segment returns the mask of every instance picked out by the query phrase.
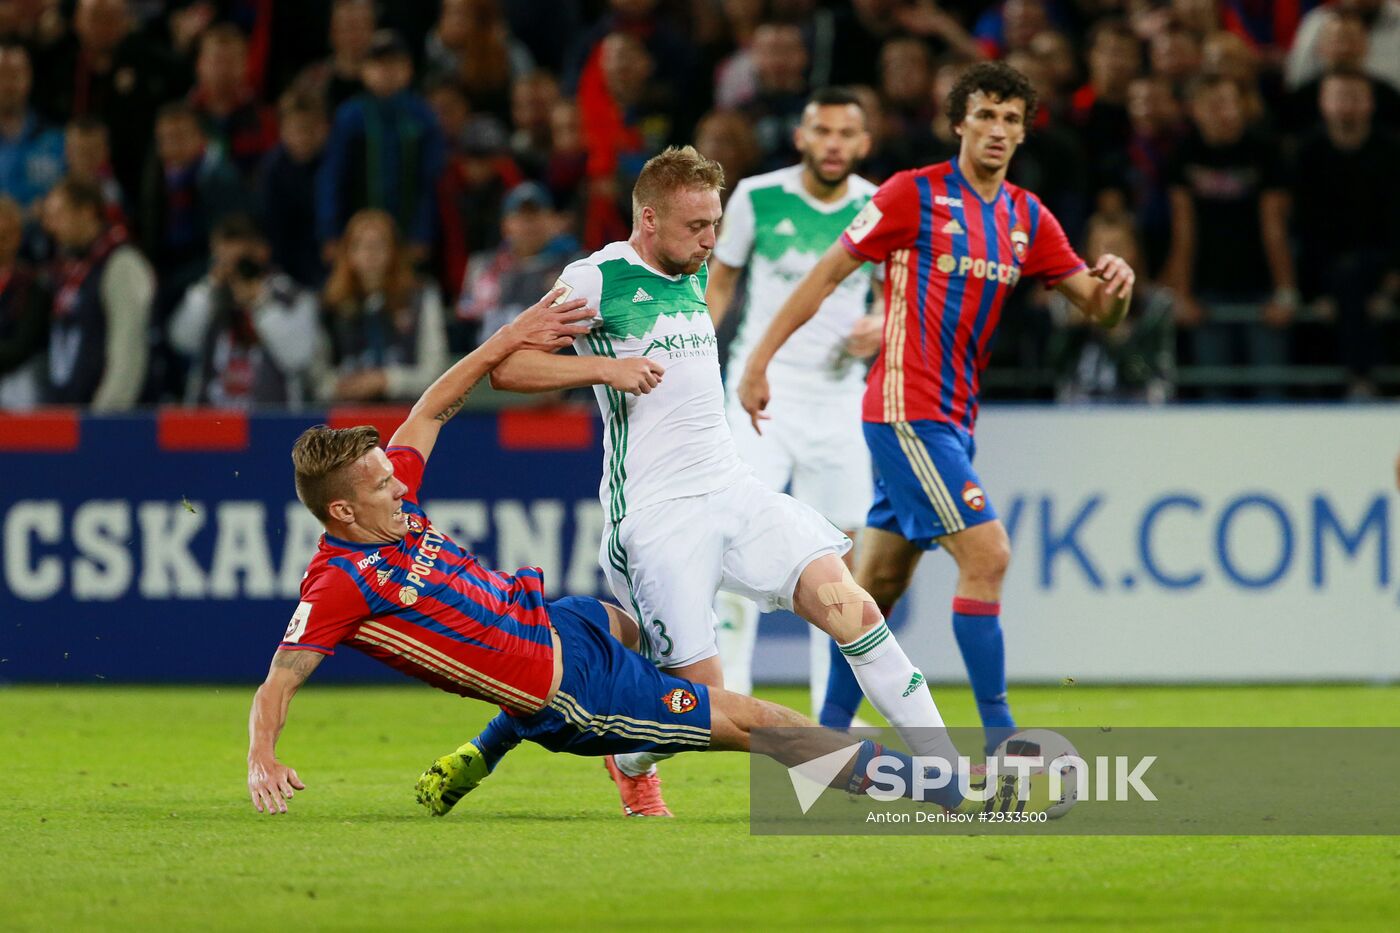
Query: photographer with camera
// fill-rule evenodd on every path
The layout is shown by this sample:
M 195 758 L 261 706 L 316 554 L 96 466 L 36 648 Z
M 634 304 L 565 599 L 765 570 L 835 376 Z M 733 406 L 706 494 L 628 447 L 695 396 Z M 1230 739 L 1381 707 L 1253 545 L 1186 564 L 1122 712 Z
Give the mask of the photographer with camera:
M 311 368 L 323 340 L 318 327 L 316 299 L 287 275 L 269 266 L 269 242 L 247 215 L 237 214 L 224 218 L 211 233 L 211 270 L 185 293 L 170 323 L 170 343 L 190 364 L 185 397 L 186 404 L 239 408 L 262 407 L 300 408 L 310 397 Z

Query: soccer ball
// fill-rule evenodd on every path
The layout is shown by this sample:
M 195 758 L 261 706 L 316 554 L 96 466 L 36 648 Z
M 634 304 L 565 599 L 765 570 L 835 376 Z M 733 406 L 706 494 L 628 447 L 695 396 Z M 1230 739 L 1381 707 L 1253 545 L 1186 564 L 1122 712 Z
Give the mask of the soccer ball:
M 1017 732 L 1005 739 L 995 750 L 993 757 L 1001 761 L 1009 756 L 1018 757 L 1039 757 L 1043 759 L 1042 767 L 1030 769 L 1032 774 L 1047 773 L 1053 763 L 1062 758 L 1080 758 L 1078 752 L 1065 737 L 1053 731 L 1044 729 L 1030 729 Z M 1057 819 L 1063 816 L 1077 803 L 1080 765 L 1071 761 L 1062 761 L 1057 765 L 1060 775 L 1060 797 L 1045 810 L 1049 819 Z

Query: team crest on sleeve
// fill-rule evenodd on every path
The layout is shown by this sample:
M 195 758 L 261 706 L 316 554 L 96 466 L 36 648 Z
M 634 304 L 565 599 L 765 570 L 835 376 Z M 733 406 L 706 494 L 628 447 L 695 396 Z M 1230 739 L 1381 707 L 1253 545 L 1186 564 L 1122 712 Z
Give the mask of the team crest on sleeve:
M 563 289 L 562 294 L 555 300 L 551 306 L 562 304 L 570 299 L 574 293 L 574 288 L 566 283 L 562 278 L 558 278 L 551 287 L 551 290 L 556 289 Z
M 669 692 L 661 698 L 664 705 L 672 714 L 681 714 L 689 712 L 698 705 L 698 700 L 694 693 L 681 688 L 676 688 Z
M 868 202 L 850 223 L 845 232 L 847 237 L 854 243 L 860 243 L 878 224 L 884 215 L 873 200 Z
M 1018 227 L 1012 230 L 1010 234 L 1013 250 L 1018 260 L 1024 261 L 1028 247 L 1029 239 L 1027 232 Z
M 985 496 L 983 490 L 973 482 L 967 481 L 962 491 L 962 498 L 966 505 L 973 510 L 980 512 L 985 508 L 986 504 Z
M 312 608 L 312 603 L 305 601 L 300 601 L 290 620 L 282 641 L 290 643 L 296 643 L 304 633 L 307 625 Z

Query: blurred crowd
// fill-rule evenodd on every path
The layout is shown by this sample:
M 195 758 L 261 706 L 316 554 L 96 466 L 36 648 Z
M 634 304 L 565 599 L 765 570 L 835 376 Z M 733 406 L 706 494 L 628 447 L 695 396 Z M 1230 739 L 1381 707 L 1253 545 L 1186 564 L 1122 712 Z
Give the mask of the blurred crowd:
M 69 403 L 108 411 L 166 402 L 233 407 L 301 407 L 340 401 L 412 400 L 451 362 L 544 293 L 567 261 L 630 232 L 630 186 L 646 159 L 668 145 L 691 142 L 724 165 L 729 182 L 796 162 L 791 135 L 811 90 L 840 83 L 862 97 L 875 146 L 858 171 L 871 180 L 956 155 L 957 140 L 941 105 L 961 70 L 980 58 L 1002 58 L 1031 77 L 1041 102 L 1009 177 L 1041 195 L 1085 256 L 1116 252 L 1138 268 L 1139 286 L 1130 320 L 1106 336 L 1086 327 L 1049 291 L 1022 288 L 995 349 L 991 393 L 1158 401 L 1185 395 L 1281 397 L 1394 394 L 1400 354 L 1400 181 L 1400 0 L 481 0 L 0 0 L 0 409 Z

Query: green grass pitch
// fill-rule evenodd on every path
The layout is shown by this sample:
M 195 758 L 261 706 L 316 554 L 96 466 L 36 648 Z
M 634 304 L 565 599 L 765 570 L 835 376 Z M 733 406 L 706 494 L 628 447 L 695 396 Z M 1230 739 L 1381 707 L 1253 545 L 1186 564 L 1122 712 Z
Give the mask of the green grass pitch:
M 993 837 L 751 837 L 747 830 L 747 761 L 738 754 L 693 754 L 665 765 L 665 793 L 677 820 L 625 821 L 601 763 L 522 747 L 447 819 L 431 819 L 412 802 L 412 782 L 431 759 L 473 735 L 491 709 L 416 686 L 336 689 L 313 681 L 297 697 L 278 751 L 308 783 L 285 817 L 255 814 L 245 792 L 246 713 L 253 688 L 12 688 L 0 691 L 0 731 L 5 791 L 0 816 L 0 929 L 548 929 L 592 927 L 678 929 L 938 929 L 953 925 L 1123 928 L 1393 928 L 1400 905 L 1400 840 L 1384 837 L 1129 837 L 1013 839 Z M 1012 695 L 1022 722 L 1057 725 L 1393 725 L 1400 722 L 1400 687 L 1017 688 Z M 976 715 L 964 685 L 935 689 L 951 724 L 973 725 Z M 763 695 L 797 706 L 806 701 L 798 690 L 767 690 Z

